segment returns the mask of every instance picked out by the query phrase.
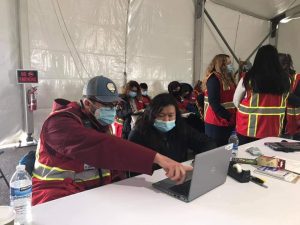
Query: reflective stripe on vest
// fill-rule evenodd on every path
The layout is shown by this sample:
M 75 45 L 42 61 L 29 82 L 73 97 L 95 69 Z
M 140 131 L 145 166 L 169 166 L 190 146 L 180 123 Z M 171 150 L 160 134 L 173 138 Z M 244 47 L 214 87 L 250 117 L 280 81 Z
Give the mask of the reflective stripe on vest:
M 296 108 L 287 108 L 287 113 L 288 115 L 292 115 L 295 116 L 300 115 L 300 107 Z
M 79 173 L 74 172 L 76 171 L 69 170 L 65 170 L 58 167 L 51 167 L 43 164 L 39 162 L 39 161 L 40 140 L 38 143 L 36 154 L 36 158 L 34 166 L 33 177 L 37 178 L 41 180 L 47 180 L 51 181 L 56 180 L 63 180 L 66 178 L 70 178 L 76 182 L 81 182 L 93 180 L 98 179 L 100 179 L 99 172 L 97 169 L 93 169 L 85 170 Z M 111 171 L 102 169 L 102 177 L 110 176 L 110 172 Z
M 259 106 L 259 94 L 255 93 L 252 93 L 250 101 L 250 106 L 242 105 L 244 104 L 239 104 L 238 108 L 239 112 L 243 114 L 247 114 L 249 117 L 248 121 L 248 125 L 247 136 L 254 137 L 256 137 L 256 133 L 257 127 L 258 116 L 279 116 L 280 124 L 279 134 L 281 131 L 285 114 L 285 108 L 288 95 L 289 94 L 286 94 L 282 95 L 281 101 L 281 105 L 279 107 L 275 107 L 269 106 L 270 107 Z
M 122 118 L 116 117 L 115 119 L 115 123 L 122 125 L 123 125 L 124 121 Z
M 220 105 L 221 105 L 226 109 L 236 108 L 235 107 L 235 106 L 233 102 L 223 102 L 225 103 L 220 103 Z M 205 112 L 207 111 L 207 107 L 209 106 L 208 98 L 206 95 L 204 98 L 204 104 L 205 104 L 204 108 Z
M 295 116 L 300 115 L 300 107 L 293 107 L 290 105 L 288 105 L 287 110 L 287 114 L 293 116 Z M 294 77 L 292 86 L 291 91 L 292 94 L 295 90 L 297 86 L 300 82 L 300 74 L 295 74 Z

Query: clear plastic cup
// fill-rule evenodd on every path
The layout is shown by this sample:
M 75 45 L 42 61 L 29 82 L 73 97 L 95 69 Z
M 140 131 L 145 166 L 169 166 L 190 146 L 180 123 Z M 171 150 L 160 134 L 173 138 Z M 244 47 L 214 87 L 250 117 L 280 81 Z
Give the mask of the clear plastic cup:
M 13 208 L 9 206 L 0 206 L 0 225 L 14 225 L 14 221 L 16 216 L 16 214 Z

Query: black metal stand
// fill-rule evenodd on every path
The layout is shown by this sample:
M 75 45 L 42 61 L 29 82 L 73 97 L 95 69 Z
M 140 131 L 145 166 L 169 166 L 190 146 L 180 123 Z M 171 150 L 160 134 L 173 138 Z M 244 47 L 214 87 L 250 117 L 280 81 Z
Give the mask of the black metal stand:
M 9 183 L 6 178 L 2 170 L 1 169 L 0 167 L 0 179 L 3 178 L 7 186 L 9 187 Z M 0 150 L 0 155 L 5 152 L 1 151 Z

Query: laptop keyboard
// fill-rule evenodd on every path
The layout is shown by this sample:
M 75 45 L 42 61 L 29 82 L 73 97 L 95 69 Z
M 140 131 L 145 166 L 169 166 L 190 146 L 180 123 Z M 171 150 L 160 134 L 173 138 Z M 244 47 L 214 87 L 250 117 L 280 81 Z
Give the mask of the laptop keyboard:
M 170 188 L 170 190 L 175 192 L 179 194 L 187 196 L 189 193 L 191 182 L 191 180 L 189 180 L 179 185 L 176 185 Z

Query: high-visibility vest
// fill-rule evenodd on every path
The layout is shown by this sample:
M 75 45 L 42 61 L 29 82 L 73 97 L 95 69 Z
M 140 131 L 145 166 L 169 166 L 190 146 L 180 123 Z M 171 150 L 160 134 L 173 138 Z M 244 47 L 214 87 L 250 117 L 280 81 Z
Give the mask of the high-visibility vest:
M 246 96 L 240 103 L 238 107 L 236 125 L 236 129 L 238 133 L 245 136 L 257 138 L 261 138 L 273 136 L 277 137 L 281 134 L 287 101 L 288 93 L 282 95 L 266 94 L 253 93 L 252 91 L 248 91 Z
M 300 132 L 300 107 L 294 107 L 288 104 L 286 112 L 286 133 L 290 135 L 293 135 Z M 300 84 L 300 74 L 295 74 L 294 76 L 293 83 L 291 86 L 291 93 L 295 92 L 297 85 Z
M 235 124 L 235 119 L 236 109 L 233 103 L 233 97 L 236 87 L 233 85 L 226 89 L 223 84 L 220 74 L 219 74 L 215 72 L 208 75 L 210 76 L 214 73 L 218 79 L 220 83 L 221 88 L 220 89 L 220 104 L 227 110 L 231 113 L 231 117 L 230 121 L 220 117 L 214 112 L 212 108 L 209 104 L 208 97 L 208 90 L 206 89 L 204 93 L 204 119 L 205 123 L 206 123 L 218 126 L 234 126 Z
M 44 139 L 41 135 L 41 138 L 38 144 L 36 154 L 36 158 L 33 173 L 33 178 L 43 181 L 61 181 L 67 178 L 71 178 L 74 182 L 79 183 L 84 186 L 86 186 L 85 183 L 91 184 L 96 183 L 100 184 L 100 179 L 108 178 L 110 175 L 110 171 L 101 169 L 102 173 L 99 176 L 99 170 L 95 168 L 81 162 L 77 160 L 72 160 L 63 156 L 58 153 L 54 154 L 54 155 L 45 150 Z M 72 112 L 68 112 L 66 108 L 66 110 L 62 110 L 53 112 L 47 119 L 57 114 L 62 112 L 69 113 L 74 117 L 81 123 L 83 124 L 80 118 Z

